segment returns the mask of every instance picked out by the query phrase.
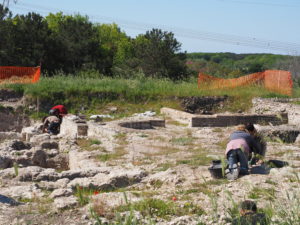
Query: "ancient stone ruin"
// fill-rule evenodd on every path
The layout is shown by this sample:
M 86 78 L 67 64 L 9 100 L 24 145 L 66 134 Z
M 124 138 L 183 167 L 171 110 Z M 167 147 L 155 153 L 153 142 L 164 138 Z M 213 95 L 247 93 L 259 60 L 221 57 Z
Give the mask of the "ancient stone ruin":
M 179 210 L 184 210 L 186 206 L 191 207 L 184 216 L 170 216 L 170 221 L 155 216 L 155 221 L 160 224 L 191 224 L 201 221 L 205 224 L 215 220 L 210 215 L 212 194 L 216 193 L 220 196 L 226 196 L 225 190 L 246 197 L 250 195 L 251 188 L 249 182 L 255 186 L 263 185 L 264 190 L 276 189 L 275 195 L 280 189 L 292 191 L 297 181 L 293 176 L 295 169 L 300 166 L 299 129 L 297 116 L 300 111 L 300 106 L 286 105 L 287 103 L 270 102 L 259 99 L 255 103 L 251 114 L 233 114 L 199 115 L 163 107 L 159 116 L 136 116 L 107 122 L 88 120 L 84 117 L 70 114 L 64 117 L 59 135 L 51 135 L 40 132 L 40 123 L 28 119 L 20 120 L 13 118 L 16 123 L 12 126 L 8 126 L 11 120 L 7 117 L 0 117 L 0 175 L 0 221 L 8 222 L 16 212 L 35 206 L 40 210 L 42 199 L 46 202 L 47 210 L 57 216 L 54 224 L 87 224 L 95 222 L 89 213 L 90 209 L 97 206 L 103 216 L 102 221 L 107 221 L 113 211 L 121 205 L 126 205 L 126 201 L 133 203 L 150 199 L 162 199 L 169 204 L 170 201 L 183 207 Z M 281 170 L 277 168 L 268 169 L 268 173 L 261 177 L 257 168 L 251 170 L 252 175 L 235 182 L 213 181 L 208 169 L 208 163 L 223 156 L 228 135 L 236 124 L 253 122 L 268 141 L 267 157 L 277 157 L 288 161 L 290 165 Z M 82 189 L 90 192 L 87 205 L 82 205 L 78 192 Z M 3 107 L 3 115 L 8 114 L 20 116 L 15 109 Z M 190 215 L 193 211 L 201 212 L 203 204 L 207 213 L 199 215 Z M 223 211 L 216 223 L 223 224 L 225 215 Z M 67 214 L 65 221 L 58 221 L 58 215 Z M 32 214 L 41 221 L 43 213 Z M 220 204 L 231 204 L 220 197 Z M 293 184 L 287 187 L 283 185 L 289 181 Z M 135 216 L 142 219 L 141 215 L 136 211 Z M 15 224 L 20 223 L 19 218 L 16 218 Z M 126 189 L 126 200 L 123 195 Z M 276 182 L 276 186 L 269 186 Z M 105 205 L 105 210 L 100 207 Z

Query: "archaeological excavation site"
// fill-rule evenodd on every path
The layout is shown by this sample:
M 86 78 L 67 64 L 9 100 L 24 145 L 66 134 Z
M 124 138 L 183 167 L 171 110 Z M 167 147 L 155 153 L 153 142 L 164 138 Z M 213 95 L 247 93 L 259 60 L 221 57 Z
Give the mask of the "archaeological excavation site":
M 29 118 L 26 109 L 35 110 L 50 109 L 51 105 L 25 101 L 25 96 L 10 90 L 0 90 L 0 224 L 91 224 L 177 224 L 231 224 L 239 202 L 246 200 L 255 201 L 260 212 L 264 212 L 269 224 L 289 224 L 281 223 L 287 215 L 299 220 L 300 172 L 300 110 L 299 99 L 286 98 L 253 98 L 250 110 L 246 112 L 219 112 L 214 109 L 222 107 L 228 100 L 226 96 L 216 97 L 195 97 L 181 99 L 181 109 L 162 107 L 159 112 L 148 111 L 130 116 L 116 119 L 109 115 L 95 115 L 91 116 L 68 113 L 62 117 L 59 134 L 55 135 L 42 131 L 42 120 Z M 266 145 L 266 152 L 260 164 L 251 165 L 248 175 L 240 176 L 234 180 L 228 180 L 225 175 L 226 165 L 225 149 L 230 135 L 239 124 L 253 124 Z M 214 161 L 222 161 L 223 174 L 218 178 L 212 176 L 209 169 Z M 118 111 L 117 106 L 110 111 Z

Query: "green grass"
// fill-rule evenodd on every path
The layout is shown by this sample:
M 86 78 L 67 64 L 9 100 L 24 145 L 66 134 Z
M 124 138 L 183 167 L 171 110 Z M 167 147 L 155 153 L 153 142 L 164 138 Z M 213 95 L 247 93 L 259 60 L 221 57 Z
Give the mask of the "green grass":
M 157 165 L 157 168 L 155 168 L 156 173 L 157 172 L 161 171 L 165 171 L 169 169 L 170 168 L 174 167 L 175 165 L 176 164 L 169 162 L 165 162 L 167 163 L 162 163 Z
M 67 106 L 70 112 L 76 112 L 81 108 L 87 114 L 93 114 L 101 111 L 105 105 L 110 104 L 118 108 L 117 114 L 120 114 L 119 117 L 126 116 L 135 110 L 137 113 L 137 109 L 142 111 L 151 110 L 159 111 L 159 107 L 166 106 L 176 108 L 180 108 L 178 97 L 199 96 L 222 96 L 226 95 L 230 97 L 222 111 L 244 111 L 251 107 L 251 99 L 254 97 L 281 97 L 283 95 L 275 94 L 259 86 L 251 86 L 232 89 L 216 90 L 198 89 L 196 78 L 189 81 L 180 81 L 176 82 L 166 79 L 145 78 L 145 77 L 129 79 L 105 77 L 97 78 L 84 78 L 84 76 L 68 76 L 58 75 L 53 77 L 42 77 L 38 83 L 34 84 L 11 84 L 0 87 L 9 88 L 22 92 L 35 103 L 37 99 L 55 104 L 63 104 Z M 300 90 L 295 90 L 296 96 L 300 96 Z M 126 105 L 126 107 L 121 106 Z
M 81 206 L 83 206 L 89 203 L 92 195 L 96 195 L 100 193 L 100 191 L 96 189 L 92 188 L 82 187 L 78 185 L 77 185 L 75 189 L 74 196 L 76 196 L 78 201 L 78 204 Z
M 193 140 L 193 138 L 191 137 L 180 137 L 178 138 L 173 138 L 169 141 L 173 144 L 176 145 L 182 145 L 184 146 L 192 144 Z
M 177 205 L 175 202 L 162 200 L 160 199 L 151 198 L 143 200 L 134 203 L 130 203 L 126 205 L 118 207 L 116 210 L 117 212 L 121 212 L 133 210 L 138 211 L 145 217 L 146 216 L 153 217 L 155 216 L 166 219 L 170 218 L 170 216 L 180 216 L 192 214 L 202 215 L 204 212 L 202 208 L 191 203 L 186 203 L 181 206 Z
M 95 146 L 92 145 L 100 145 L 101 143 L 101 141 L 96 139 L 87 139 L 81 138 L 83 139 L 77 139 L 76 142 L 81 149 L 88 151 L 93 151 L 98 150 L 105 151 L 105 149 L 103 147 Z
M 116 160 L 121 158 L 127 153 L 125 149 L 123 147 L 119 147 L 115 149 L 115 152 L 110 153 L 100 154 L 96 156 L 96 159 L 102 162 L 108 162 L 106 161 Z
M 273 200 L 275 197 L 276 190 L 273 188 L 264 188 L 254 187 L 250 192 L 248 196 L 249 198 L 254 199 L 264 198 L 268 200 Z
M 192 154 L 185 157 L 181 159 L 176 161 L 176 163 L 177 165 L 184 164 L 192 166 L 200 166 L 209 165 L 213 159 L 214 158 L 208 157 L 207 156 L 207 150 L 200 148 L 196 148 L 198 149 L 189 150 Z

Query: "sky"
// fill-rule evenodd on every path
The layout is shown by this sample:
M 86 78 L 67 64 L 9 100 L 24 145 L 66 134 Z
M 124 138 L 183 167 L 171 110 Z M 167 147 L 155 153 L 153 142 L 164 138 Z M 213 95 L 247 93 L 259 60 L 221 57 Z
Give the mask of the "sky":
M 300 0 L 147 0 L 44 0 L 18 0 L 15 5 L 12 0 L 9 7 L 13 14 L 26 14 L 29 12 L 35 12 L 45 16 L 51 13 L 62 12 L 69 15 L 78 13 L 82 15 L 87 15 L 92 22 L 97 23 L 116 23 L 128 36 L 135 37 L 140 34 L 144 34 L 149 30 L 155 28 L 174 33 L 176 39 L 182 44 L 181 51 L 192 52 L 222 52 L 245 53 L 268 53 L 288 55 L 300 55 L 300 31 L 299 27 L 300 17 Z

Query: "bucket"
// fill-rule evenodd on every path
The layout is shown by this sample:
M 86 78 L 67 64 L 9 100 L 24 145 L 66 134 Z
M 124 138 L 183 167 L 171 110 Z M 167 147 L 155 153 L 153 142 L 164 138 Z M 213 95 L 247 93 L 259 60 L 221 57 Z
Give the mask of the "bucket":
M 211 165 L 208 169 L 210 173 L 213 178 L 218 179 L 224 178 L 222 171 L 222 165 L 221 160 L 213 160 L 212 163 L 212 167 Z

